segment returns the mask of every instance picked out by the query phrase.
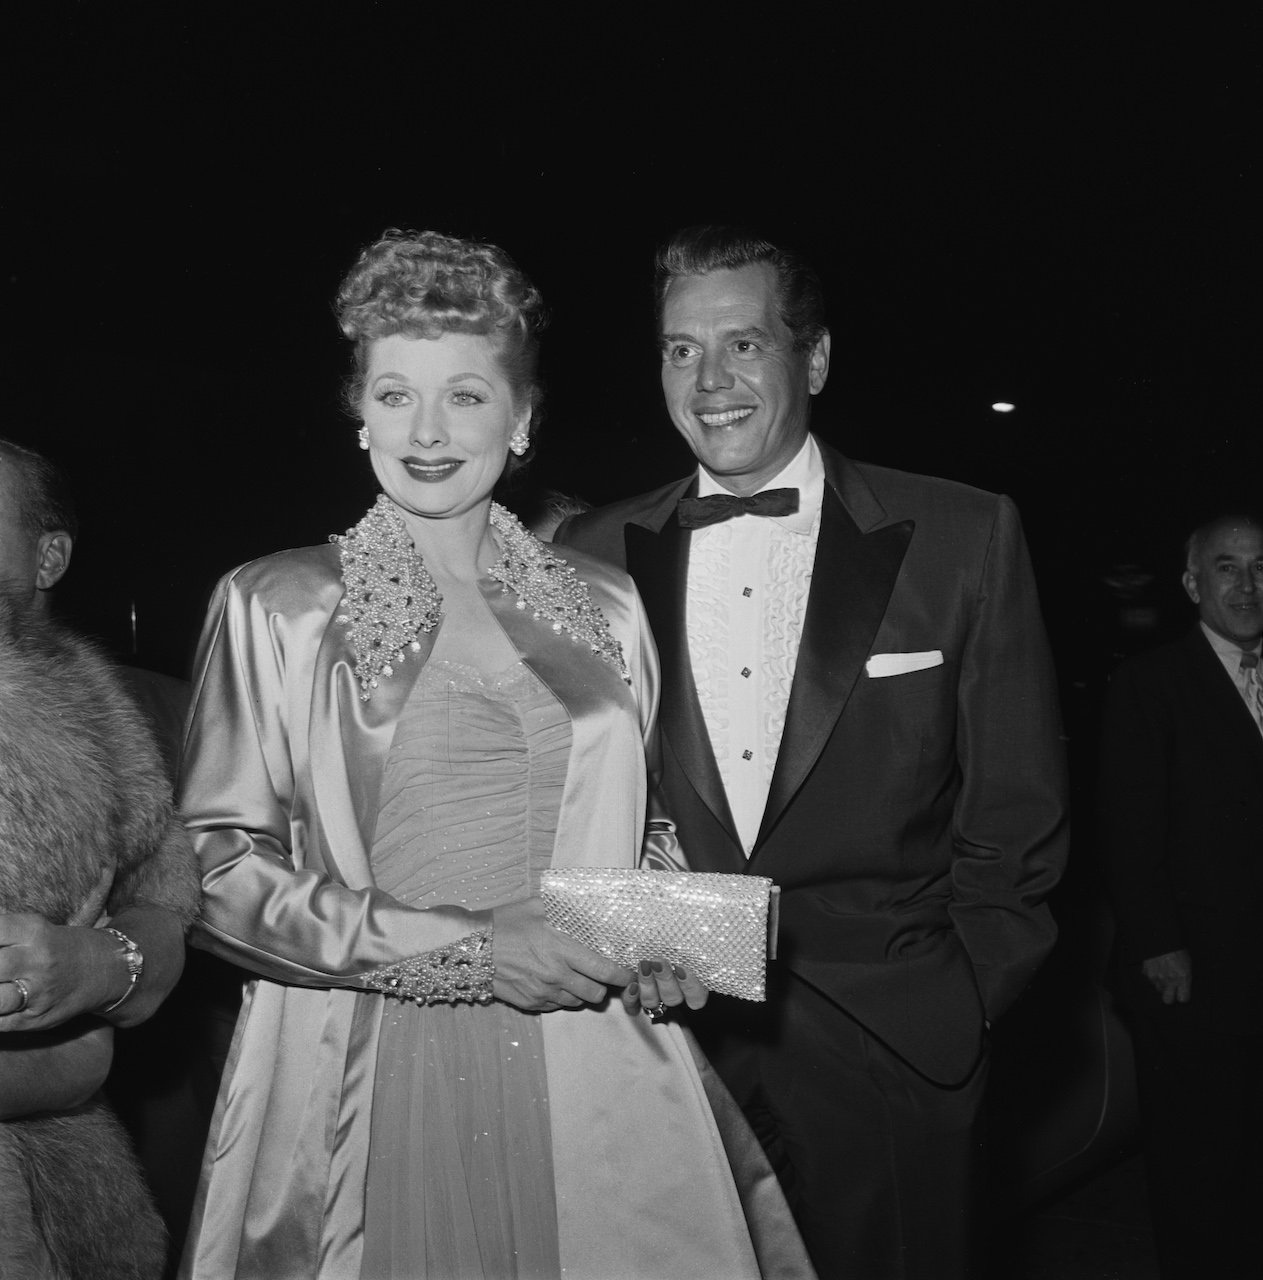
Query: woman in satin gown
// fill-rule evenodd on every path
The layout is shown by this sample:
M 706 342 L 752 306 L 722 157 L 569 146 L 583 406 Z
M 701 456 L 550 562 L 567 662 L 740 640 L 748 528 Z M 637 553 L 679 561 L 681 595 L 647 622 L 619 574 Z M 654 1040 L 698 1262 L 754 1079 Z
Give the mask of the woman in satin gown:
M 541 309 L 538 294 L 501 249 L 433 234 L 389 233 L 363 253 L 339 292 L 339 320 L 356 353 L 349 395 L 381 494 L 363 520 L 332 544 L 276 554 L 235 570 L 218 586 L 201 644 L 180 801 L 199 854 L 206 900 L 194 941 L 253 971 L 216 1108 L 182 1273 L 194 1278 L 259 1277 L 611 1280 L 811 1275 L 777 1186 L 752 1136 L 682 1028 L 660 1011 L 707 996 L 695 977 L 666 965 L 633 974 L 548 926 L 537 893 L 547 866 L 682 866 L 670 822 L 653 817 L 647 777 L 657 696 L 657 659 L 638 597 L 624 573 L 575 552 L 562 561 L 490 497 L 510 458 L 530 447 Z

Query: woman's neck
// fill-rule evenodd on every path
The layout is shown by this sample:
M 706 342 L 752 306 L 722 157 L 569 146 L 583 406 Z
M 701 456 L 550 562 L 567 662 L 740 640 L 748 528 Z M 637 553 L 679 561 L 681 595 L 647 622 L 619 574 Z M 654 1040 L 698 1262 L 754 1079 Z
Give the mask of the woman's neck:
M 402 509 L 401 514 L 415 549 L 424 562 L 427 570 L 436 581 L 471 583 L 484 576 L 487 568 L 499 558 L 500 551 L 492 535 L 490 524 L 490 499 L 470 510 L 442 518 L 425 517 Z

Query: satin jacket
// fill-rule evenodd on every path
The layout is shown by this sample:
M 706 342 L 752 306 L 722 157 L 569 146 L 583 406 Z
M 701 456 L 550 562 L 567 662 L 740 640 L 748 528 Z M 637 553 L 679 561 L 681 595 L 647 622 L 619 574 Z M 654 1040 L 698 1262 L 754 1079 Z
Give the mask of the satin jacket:
M 462 938 L 488 915 L 455 908 L 412 910 L 374 887 L 370 857 L 383 765 L 400 712 L 437 636 L 437 631 L 362 703 L 346 628 L 335 621 L 343 591 L 336 546 L 284 552 L 244 566 L 219 584 L 201 643 L 180 800 L 202 867 L 206 907 L 194 941 L 260 975 L 247 992 L 213 1120 L 182 1274 L 191 1277 L 358 1277 L 373 1076 L 384 997 L 361 993 L 363 973 Z M 741 1200 L 754 1218 L 780 1195 L 748 1132 L 722 1132 L 705 1092 L 710 1074 L 680 1028 L 628 1016 L 616 997 L 603 1007 L 542 1015 L 550 1091 L 561 1261 L 571 1280 L 619 1274 L 754 1277 L 761 1273 Z M 516 597 L 488 585 L 486 603 L 522 658 L 567 708 L 573 726 L 571 755 L 557 831 L 553 865 L 635 866 L 641 858 L 647 799 L 645 742 L 653 742 L 659 682 L 656 655 L 638 595 L 625 575 L 577 552 L 570 555 L 623 648 L 632 684 L 605 662 L 515 607 Z M 676 841 L 669 823 L 655 822 L 650 851 L 672 857 Z M 776 1226 L 766 1248 L 802 1252 L 794 1237 Z M 803 1266 L 773 1264 L 779 1274 L 810 1274 Z

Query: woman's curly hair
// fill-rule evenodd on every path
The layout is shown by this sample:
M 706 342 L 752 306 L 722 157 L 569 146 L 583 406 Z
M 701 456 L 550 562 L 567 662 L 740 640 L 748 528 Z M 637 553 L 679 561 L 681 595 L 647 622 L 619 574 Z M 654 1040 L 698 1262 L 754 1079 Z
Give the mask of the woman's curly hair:
M 492 244 L 446 236 L 433 231 L 411 232 L 391 228 L 362 252 L 342 283 L 337 298 L 337 316 L 342 331 L 354 344 L 354 371 L 346 386 L 346 402 L 353 415 L 360 417 L 370 343 L 377 339 L 395 334 L 434 339 L 451 332 L 481 335 L 495 338 L 498 362 L 518 404 L 529 403 L 534 414 L 541 397 L 537 371 L 540 334 L 546 319 L 540 294 L 504 250 Z

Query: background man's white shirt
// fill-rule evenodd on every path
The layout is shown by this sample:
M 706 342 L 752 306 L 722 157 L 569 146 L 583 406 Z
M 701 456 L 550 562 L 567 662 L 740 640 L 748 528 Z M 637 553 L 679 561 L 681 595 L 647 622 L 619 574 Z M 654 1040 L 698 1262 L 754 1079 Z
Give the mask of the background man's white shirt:
M 1251 652 L 1258 656 L 1263 648 L 1263 641 L 1243 650 L 1240 646 L 1213 631 L 1203 623 L 1199 625 L 1249 709 L 1259 730 L 1263 734 L 1263 716 L 1260 715 L 1254 690 L 1241 666 L 1241 656 L 1243 652 Z M 1257 683 L 1262 677 L 1257 667 L 1253 679 Z

